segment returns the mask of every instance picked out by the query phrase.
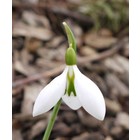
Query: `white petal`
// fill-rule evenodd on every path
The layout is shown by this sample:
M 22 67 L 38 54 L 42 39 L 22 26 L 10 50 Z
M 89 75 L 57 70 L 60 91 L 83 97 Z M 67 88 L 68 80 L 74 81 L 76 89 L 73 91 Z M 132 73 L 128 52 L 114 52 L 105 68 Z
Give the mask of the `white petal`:
M 63 100 L 71 109 L 75 110 L 79 109 L 81 106 L 81 105 L 78 98 L 76 97 L 78 96 L 74 96 L 72 93 L 71 96 L 69 96 L 66 94 L 63 96 L 62 97 Z
M 46 112 L 50 110 L 58 101 L 63 95 L 65 93 L 66 83 L 66 76 L 68 68 L 66 67 L 63 73 L 57 77 L 52 81 L 43 89 L 42 90 L 36 100 L 34 105 L 33 112 L 33 116 L 36 116 Z
M 74 66 L 75 80 L 75 87 L 76 93 L 84 109 L 90 114 L 96 118 L 100 120 L 103 120 L 105 115 L 106 110 L 105 106 L 105 102 L 102 94 L 100 90 L 96 85 L 96 84 L 91 81 L 91 80 L 81 73 L 77 67 L 78 66 Z

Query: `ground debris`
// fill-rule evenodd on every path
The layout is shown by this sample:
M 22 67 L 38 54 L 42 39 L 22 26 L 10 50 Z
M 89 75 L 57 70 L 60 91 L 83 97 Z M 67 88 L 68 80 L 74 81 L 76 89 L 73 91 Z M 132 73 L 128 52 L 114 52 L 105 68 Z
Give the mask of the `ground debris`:
M 77 64 L 81 72 L 84 74 L 97 84 L 101 90 L 105 99 L 106 107 L 106 113 L 105 118 L 102 122 L 97 120 L 86 112 L 82 107 L 77 110 L 71 110 L 63 101 L 50 137 L 50 140 L 121 140 L 128 140 L 129 128 L 129 109 L 128 111 L 129 102 L 129 39 L 126 21 L 123 22 L 126 24 L 120 23 L 121 19 L 117 19 L 120 27 L 116 27 L 117 31 L 112 30 L 112 26 L 119 25 L 114 21 L 110 28 L 106 26 L 108 19 L 104 16 L 107 14 L 102 11 L 98 13 L 100 17 L 92 17 L 92 11 L 90 14 L 85 12 L 93 9 L 92 6 L 97 4 L 100 7 L 102 3 L 86 1 L 86 3 L 81 0 L 74 1 L 74 0 L 61 1 L 51 0 L 46 1 L 42 0 L 23 0 L 21 1 L 13 0 L 13 58 L 12 62 L 13 68 L 13 82 L 12 105 L 13 113 L 12 117 L 13 123 L 13 140 L 42 140 L 43 135 L 48 123 L 49 118 L 52 110 L 36 117 L 32 117 L 33 106 L 36 98 L 43 87 L 44 87 L 64 70 L 65 66 L 65 52 L 68 45 L 67 39 L 62 26 L 63 21 L 67 22 L 70 26 L 76 39 L 77 49 Z M 97 19 L 104 19 L 104 23 L 100 23 L 99 28 L 94 24 L 97 23 Z M 114 7 L 109 7 L 109 9 L 114 9 Z M 95 13 L 99 11 L 95 9 Z M 113 18 L 117 17 L 122 15 L 118 15 Z

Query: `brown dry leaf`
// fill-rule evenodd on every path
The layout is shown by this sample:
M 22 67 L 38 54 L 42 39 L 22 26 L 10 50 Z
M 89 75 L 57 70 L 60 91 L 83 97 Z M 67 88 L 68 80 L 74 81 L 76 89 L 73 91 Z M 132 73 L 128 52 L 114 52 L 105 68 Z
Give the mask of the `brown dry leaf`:
M 46 40 L 50 40 L 51 39 L 53 35 L 52 32 L 44 27 L 37 27 L 28 25 L 20 21 L 18 22 L 16 22 L 13 27 L 13 36 L 16 36 L 14 37 L 19 36 L 30 37 L 31 39 L 31 37 L 46 41 Z
M 26 75 L 27 76 L 29 74 L 26 68 L 21 62 L 17 60 L 18 61 L 15 61 L 14 65 L 14 69 L 22 74 Z
M 98 34 L 105 37 L 106 35 L 106 37 L 109 36 L 107 37 L 112 36 L 112 33 L 109 29 L 105 28 L 101 28 L 98 33 L 100 33 Z
M 123 74 L 125 72 L 123 68 L 119 65 L 118 65 L 114 59 L 112 58 L 106 58 L 106 59 L 102 61 L 105 66 L 110 70 L 115 71 L 113 72 Z
M 49 60 L 53 59 L 56 54 L 56 51 L 52 50 L 54 49 L 43 48 L 39 48 L 38 51 L 38 55 L 44 59 Z
M 129 63 L 128 59 L 118 54 L 114 55 L 113 57 L 105 59 L 102 63 L 104 64 L 107 69 L 113 71 L 121 80 L 122 81 L 127 85 L 129 85 Z
M 33 105 L 39 93 L 43 87 L 44 86 L 42 86 L 39 84 L 34 83 L 25 87 L 24 98 L 22 104 L 21 112 L 25 114 L 32 114 Z
M 60 49 L 56 50 L 55 55 L 53 59 L 54 60 L 61 62 L 64 62 L 65 58 L 66 47 L 61 47 Z
M 116 120 L 115 124 L 121 126 L 126 129 L 129 129 L 129 117 L 127 113 L 125 112 L 121 112 L 117 114 Z
M 26 38 L 25 43 L 25 48 L 26 48 L 28 52 L 33 53 L 37 52 L 37 49 L 41 47 L 42 45 L 42 43 L 39 39 L 35 38 Z
M 31 140 L 36 136 L 40 134 L 40 133 L 44 131 L 47 126 L 47 120 L 45 119 L 46 120 L 41 120 L 34 125 L 32 127 L 31 132 L 30 130 L 29 140 Z
M 84 46 L 80 48 L 80 53 L 82 56 L 86 56 L 93 55 L 93 56 L 97 55 L 97 51 L 95 49 L 88 46 Z
M 117 64 L 121 66 L 119 67 L 121 67 L 125 70 L 124 71 L 128 73 L 129 69 L 129 63 L 128 59 L 122 56 L 117 54 L 117 55 L 114 56 L 114 59 Z
M 117 101 L 108 99 L 109 98 L 105 98 L 106 107 L 109 112 L 113 113 L 117 114 L 116 113 L 120 112 L 122 108 L 121 107 L 121 106 Z
M 22 20 L 29 25 L 34 26 L 40 26 L 41 28 L 41 26 L 46 28 L 48 29 L 52 28 L 51 27 L 47 18 L 44 18 L 46 17 L 42 15 L 38 15 L 33 12 L 29 11 L 24 11 L 22 15 Z
M 123 128 L 119 126 L 114 126 L 113 129 L 112 127 L 110 131 L 111 135 L 112 135 L 118 138 L 121 138 L 121 136 L 122 138 Z
M 86 34 L 85 39 L 85 43 L 90 46 L 96 49 L 106 49 L 110 47 L 111 47 L 111 45 L 117 42 L 117 39 L 113 37 L 109 36 L 109 37 L 104 36 L 106 37 L 98 35 L 97 33 L 91 33 L 93 32 Z
M 33 60 L 33 55 L 32 55 L 28 52 L 26 48 L 24 48 L 20 53 L 17 59 L 21 61 L 22 63 L 23 64 L 27 66 L 28 64 L 29 66 L 29 62 Z
M 45 59 L 47 60 L 51 60 L 63 62 L 65 57 L 65 55 L 66 47 L 62 47 L 58 49 L 53 49 L 43 48 L 39 48 L 38 51 L 39 56 L 40 56 Z
M 38 72 L 38 68 L 34 65 L 30 65 L 30 61 L 34 60 L 33 59 L 33 55 L 32 55 L 25 49 L 23 49 L 23 50 L 17 53 L 15 54 L 17 55 L 14 54 L 15 59 L 14 57 L 14 64 L 13 62 L 14 66 L 13 64 L 14 70 L 15 70 L 21 73 L 22 74 L 26 75 L 24 76 L 29 76 L 37 73 Z
M 63 62 L 51 61 L 48 60 L 43 58 L 39 58 L 36 62 L 36 66 L 37 66 L 42 70 L 40 71 L 47 70 L 53 69 L 53 68 L 58 66 L 59 68 L 59 66 L 65 64 Z
M 58 48 L 62 47 L 59 45 L 64 42 L 64 37 L 62 36 L 55 36 L 54 39 L 53 39 L 46 43 L 47 48 L 55 48 L 60 47 Z
M 111 73 L 110 73 L 106 74 L 106 75 L 105 79 L 108 86 L 111 90 L 115 91 L 115 94 L 120 95 L 120 97 L 128 97 L 129 93 L 128 87 L 121 81 L 119 80 L 121 79 L 117 78 L 119 77 Z
M 22 63 L 22 62 L 17 60 L 16 62 L 15 60 L 14 66 L 14 70 L 15 70 L 22 74 L 26 76 L 29 76 L 34 74 L 38 72 L 37 71 L 32 65 L 31 67 L 28 63 L 27 65 Z

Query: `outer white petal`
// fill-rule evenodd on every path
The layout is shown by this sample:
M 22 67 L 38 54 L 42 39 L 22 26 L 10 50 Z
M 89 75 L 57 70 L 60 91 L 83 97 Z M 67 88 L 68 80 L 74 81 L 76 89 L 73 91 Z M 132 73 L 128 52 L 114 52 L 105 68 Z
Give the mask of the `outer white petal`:
M 63 95 L 65 93 L 66 83 L 66 76 L 68 68 L 66 67 L 63 73 L 57 77 L 52 81 L 44 88 L 41 91 L 35 102 L 33 110 L 33 116 L 36 116 L 46 112 L 50 110 L 58 101 Z
M 73 94 L 70 96 L 69 97 L 66 93 L 64 96 L 62 96 L 63 101 L 72 109 L 75 110 L 79 109 L 81 107 L 81 103 L 80 103 L 78 98 L 76 98 L 78 97 L 73 95 Z
M 105 115 L 106 110 L 105 106 L 105 102 L 102 94 L 100 90 L 96 85 L 95 83 L 94 83 L 88 78 L 82 74 L 79 70 L 75 64 L 74 68 L 75 78 L 75 87 L 76 93 L 84 109 L 90 114 L 96 118 L 100 120 L 103 120 Z

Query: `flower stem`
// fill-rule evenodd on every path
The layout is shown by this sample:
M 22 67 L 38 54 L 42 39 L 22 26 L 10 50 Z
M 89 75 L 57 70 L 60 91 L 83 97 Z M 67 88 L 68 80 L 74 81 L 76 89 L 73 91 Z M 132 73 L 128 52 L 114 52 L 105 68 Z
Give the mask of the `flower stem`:
M 46 130 L 44 135 L 43 140 L 49 140 L 50 134 L 51 132 L 56 118 L 61 104 L 62 99 L 60 99 L 57 103 L 54 108 L 50 119 Z

